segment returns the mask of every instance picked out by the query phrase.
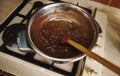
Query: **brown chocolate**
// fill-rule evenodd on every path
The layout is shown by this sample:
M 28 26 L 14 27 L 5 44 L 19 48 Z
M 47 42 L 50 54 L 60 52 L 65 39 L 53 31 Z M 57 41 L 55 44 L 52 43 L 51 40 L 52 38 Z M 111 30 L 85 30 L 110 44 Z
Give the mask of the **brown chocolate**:
M 69 58 L 77 56 L 81 54 L 82 54 L 82 53 L 73 47 L 68 44 L 63 44 L 61 43 L 62 39 L 63 39 L 69 36 L 71 37 L 71 39 L 79 43 L 85 47 L 88 48 L 91 44 L 94 39 L 94 30 L 91 26 L 91 23 L 85 19 L 84 19 L 82 15 L 80 16 L 75 15 L 70 13 L 59 13 L 53 12 L 55 13 L 51 13 L 40 17 L 36 19 L 32 25 L 30 31 L 31 29 L 31 37 L 33 42 L 38 49 L 44 53 L 50 56 L 58 58 Z

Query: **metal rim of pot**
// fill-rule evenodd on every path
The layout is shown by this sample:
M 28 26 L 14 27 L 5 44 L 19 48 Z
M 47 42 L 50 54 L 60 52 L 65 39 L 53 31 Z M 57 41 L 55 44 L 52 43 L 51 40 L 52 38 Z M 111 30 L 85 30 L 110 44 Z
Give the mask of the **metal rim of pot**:
M 95 30 L 96 30 L 94 39 L 92 43 L 89 48 L 90 49 L 92 49 L 96 42 L 98 38 L 98 32 L 99 34 L 98 26 L 95 25 L 98 25 L 95 21 L 90 14 L 89 14 L 83 9 L 75 5 L 67 3 L 55 3 L 53 4 L 47 5 L 40 9 L 39 9 L 35 12 L 33 14 L 30 19 L 29 18 L 26 34 L 27 32 L 27 38 L 28 42 L 33 49 L 34 50 L 39 54 L 43 56 L 44 57 L 57 62 L 73 62 L 81 59 L 85 57 L 87 55 L 85 54 L 80 55 L 82 56 L 77 56 L 73 58 L 71 58 L 65 59 L 52 57 L 45 54 L 40 51 L 34 44 L 31 38 L 30 32 L 30 28 L 31 28 L 33 22 L 34 22 L 36 15 L 40 14 L 39 15 L 39 16 L 43 15 L 39 13 L 41 12 L 44 13 L 46 12 L 43 12 L 43 10 L 48 9 L 55 6 L 59 6 L 62 5 L 71 7 L 76 9 L 83 13 L 88 19 L 89 17 L 89 19 L 92 23 L 94 26 Z

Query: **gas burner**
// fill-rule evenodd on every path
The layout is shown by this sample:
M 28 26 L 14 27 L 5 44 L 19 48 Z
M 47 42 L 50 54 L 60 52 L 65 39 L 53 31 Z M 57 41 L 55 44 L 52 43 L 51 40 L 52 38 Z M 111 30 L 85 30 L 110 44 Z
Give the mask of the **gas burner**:
M 26 29 L 25 24 L 21 24 L 17 23 L 19 24 L 14 24 L 6 28 L 4 32 L 3 31 L 2 39 L 5 45 L 7 45 L 11 47 L 14 45 L 17 45 L 17 36 L 19 32 Z

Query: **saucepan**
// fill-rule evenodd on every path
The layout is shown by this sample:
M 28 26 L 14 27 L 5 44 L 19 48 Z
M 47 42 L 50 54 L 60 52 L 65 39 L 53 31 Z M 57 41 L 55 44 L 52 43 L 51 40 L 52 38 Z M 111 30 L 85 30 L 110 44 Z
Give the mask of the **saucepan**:
M 87 49 L 92 50 L 92 49 L 95 45 L 97 41 L 99 32 L 98 27 L 98 25 L 92 16 L 88 13 L 82 8 L 78 6 L 72 4 L 66 3 L 53 3 L 55 4 L 50 4 L 43 7 L 39 9 L 35 12 L 33 14 L 29 20 L 26 32 L 27 34 L 27 40 L 30 45 L 34 51 L 46 58 L 57 62 L 74 62 L 83 58 L 87 55 L 79 51 L 73 47 L 66 43 L 67 44 L 63 44 L 61 43 L 62 39 L 63 39 L 69 36 L 75 41 L 87 48 Z

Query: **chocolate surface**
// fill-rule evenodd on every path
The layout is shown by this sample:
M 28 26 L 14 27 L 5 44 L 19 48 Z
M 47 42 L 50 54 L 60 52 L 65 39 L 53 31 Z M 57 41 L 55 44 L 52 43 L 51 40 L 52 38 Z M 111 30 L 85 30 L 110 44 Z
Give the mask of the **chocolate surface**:
M 35 46 L 41 51 L 45 54 L 46 54 L 52 57 L 61 58 L 69 58 L 77 56 L 81 54 L 82 54 L 82 53 L 73 47 L 66 43 L 67 44 L 62 44 L 61 42 L 64 38 L 69 37 L 71 37 L 71 39 L 79 43 L 85 47 L 88 48 L 92 43 L 94 39 L 94 30 L 92 26 L 90 25 L 92 25 L 85 17 L 84 19 L 82 15 L 80 16 L 75 15 L 70 13 L 59 13 L 53 12 L 55 13 L 51 13 L 40 17 L 35 20 L 32 25 L 30 31 L 31 29 L 30 35 L 31 33 L 31 38 Z

